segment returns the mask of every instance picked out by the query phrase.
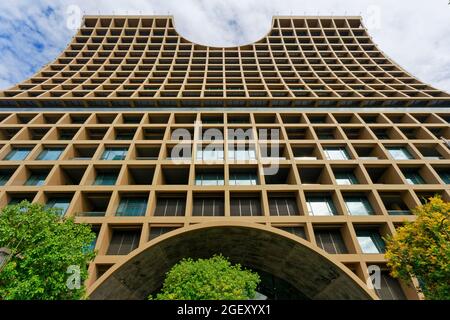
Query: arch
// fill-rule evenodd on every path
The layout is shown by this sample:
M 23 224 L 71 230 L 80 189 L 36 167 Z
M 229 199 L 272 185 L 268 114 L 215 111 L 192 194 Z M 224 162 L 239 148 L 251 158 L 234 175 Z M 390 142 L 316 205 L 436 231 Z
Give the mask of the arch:
M 245 222 L 208 222 L 181 228 L 163 235 L 151 241 L 145 246 L 129 254 L 125 261 L 112 267 L 104 274 L 89 288 L 88 293 L 90 299 L 144 299 L 161 286 L 167 271 L 182 258 L 206 258 L 220 252 L 234 263 L 239 263 L 250 268 L 255 268 L 274 275 L 286 281 L 310 299 L 378 299 L 376 295 L 355 275 L 343 265 L 325 252 L 306 241 L 287 232 L 268 226 Z

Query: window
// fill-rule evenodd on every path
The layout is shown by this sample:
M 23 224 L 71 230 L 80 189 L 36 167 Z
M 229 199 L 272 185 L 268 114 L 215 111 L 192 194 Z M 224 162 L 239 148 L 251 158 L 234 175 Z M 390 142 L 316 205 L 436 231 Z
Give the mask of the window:
M 139 242 L 140 238 L 140 231 L 136 230 L 113 230 L 113 232 L 107 254 L 110 255 L 126 255 L 138 247 Z
M 439 173 L 440 176 L 442 180 L 443 180 L 445 184 L 450 184 L 450 173 L 448 170 L 447 172 L 443 171 Z
M 346 171 L 344 172 L 337 172 L 333 173 L 335 174 L 336 183 L 339 185 L 347 185 L 358 184 L 358 181 L 355 175 L 350 171 Z
M 72 140 L 75 135 L 77 131 L 78 130 L 61 130 L 59 134 L 59 139 L 62 140 Z
M 15 198 L 11 198 L 11 199 L 8 203 L 8 205 L 16 205 L 21 203 L 23 201 L 28 199 L 18 198 L 20 197 L 13 197 Z
M 317 245 L 327 252 L 331 254 L 343 254 L 348 253 L 347 249 L 343 240 L 341 234 L 340 230 L 336 229 L 332 229 L 328 230 L 324 229 L 320 230 L 315 230 L 315 237 Z
M 293 147 L 292 149 L 294 156 L 295 159 L 298 160 L 317 160 L 316 152 L 314 148 L 315 147 Z
M 316 133 L 319 139 L 323 139 L 324 140 L 328 139 L 330 140 L 334 139 L 334 131 L 331 129 L 316 129 Z
M 25 183 L 25 185 L 30 186 L 39 186 L 43 185 L 46 179 L 47 175 L 47 173 L 32 173 Z
M 94 180 L 94 185 L 115 185 L 117 179 L 117 175 L 116 173 L 100 172 L 99 172 L 96 177 L 95 182 Z
M 147 205 L 147 198 L 145 197 L 135 197 L 125 196 L 123 197 L 122 197 L 118 208 L 116 214 L 118 216 L 144 216 L 146 211 Z
M 400 285 L 398 281 L 390 276 L 388 271 L 382 271 L 381 274 L 381 285 L 379 289 L 375 289 L 379 297 L 383 300 L 405 300 L 406 298 Z
M 373 131 L 375 135 L 376 135 L 378 139 L 383 140 L 389 139 L 389 135 L 386 129 L 374 129 Z
M 178 228 L 179 227 L 159 227 L 151 226 L 150 229 L 149 240 L 152 240 L 164 234 L 174 230 Z
M 387 147 L 387 149 L 391 156 L 396 160 L 408 160 L 413 159 L 413 157 L 407 149 L 403 147 Z
M 17 147 L 12 149 L 5 158 L 4 160 L 8 160 L 15 161 L 25 160 L 25 159 L 31 151 L 32 148 Z
M 210 161 L 224 160 L 224 155 L 223 151 L 224 150 L 219 147 L 210 147 L 212 148 L 202 149 L 201 148 L 197 149 L 196 160 Z
M 380 192 L 379 194 L 384 205 L 389 215 L 409 215 L 412 213 L 411 212 L 408 207 L 403 200 L 403 197 L 401 193 Z
M 331 197 L 324 195 L 316 195 L 314 196 L 307 196 L 306 199 L 308 211 L 309 214 L 315 216 L 329 216 L 336 215 L 337 213 L 336 209 L 331 198 Z
M 262 214 L 261 208 L 260 201 L 259 197 L 235 196 L 231 198 L 231 216 L 261 216 Z
M 134 136 L 135 132 L 133 131 L 120 131 L 116 133 L 116 140 L 132 140 Z
M 185 198 L 177 197 L 167 197 L 158 197 L 156 206 L 154 216 L 185 216 Z
M 296 198 L 294 197 L 283 197 L 279 196 L 281 197 L 270 197 L 269 200 L 269 205 L 270 215 L 273 216 L 292 216 L 299 215 L 299 210 L 297 204 Z
M 4 186 L 7 183 L 11 176 L 13 171 L 5 170 L 0 170 L 0 186 Z
M 436 146 L 425 147 L 417 146 L 417 148 L 421 153 L 425 159 L 430 160 L 437 160 L 444 159 L 444 158 L 438 151 L 438 146 L 434 145 Z
M 99 231 L 98 228 L 92 228 L 92 230 L 95 234 L 95 237 L 88 246 L 85 247 L 85 249 L 87 252 L 91 252 L 95 250 L 95 247 L 97 243 Z
M 58 160 L 60 156 L 64 149 L 65 148 L 45 148 L 39 155 L 37 158 L 37 160 L 45 160 L 49 161 Z
M 234 160 L 238 161 L 247 160 L 255 160 L 256 158 L 256 153 L 254 149 L 247 146 L 235 146 L 230 148 L 229 153 L 229 160 Z
M 350 159 L 349 155 L 346 150 L 345 147 L 325 147 L 324 150 L 326 158 L 326 159 L 331 160 L 348 160 Z
M 376 254 L 385 252 L 385 244 L 382 238 L 378 232 L 374 230 L 356 230 L 357 239 L 363 253 L 370 254 L 374 253 Z
M 224 185 L 224 177 L 222 173 L 198 173 L 196 176 L 195 183 L 196 185 L 209 186 L 213 186 Z
M 102 156 L 101 160 L 124 160 L 127 154 L 127 148 L 113 148 L 109 147 L 111 148 L 106 148 Z
M 412 172 L 405 172 L 404 175 L 407 182 L 407 183 L 412 185 L 417 184 L 425 184 L 425 182 L 424 180 L 418 172 L 414 172 L 410 171 Z
M 327 122 L 327 117 L 323 115 L 319 115 L 315 116 L 311 115 L 308 115 L 308 117 L 311 123 L 316 124 L 323 124 Z
M 347 208 L 348 213 L 351 215 L 371 215 L 373 214 L 373 210 L 368 200 L 363 196 L 344 196 L 344 200 Z
M 257 185 L 257 177 L 256 173 L 253 173 L 235 172 L 236 173 L 230 172 L 229 183 L 231 185 Z
M 64 216 L 70 204 L 70 201 L 72 201 L 68 198 L 53 198 L 49 199 L 46 205 L 46 208 L 55 208 L 60 211 L 60 216 Z
M 303 227 L 292 226 L 289 226 L 285 227 L 277 227 L 280 229 L 293 234 L 304 239 L 306 239 L 306 235 L 305 231 Z
M 187 185 L 189 182 L 189 174 L 190 170 L 189 166 L 167 166 L 161 167 L 162 184 L 173 185 Z
M 105 216 L 111 197 L 111 192 L 101 193 L 96 192 L 94 193 L 90 193 L 82 192 L 80 202 L 81 205 L 80 210 L 77 214 L 78 216 L 91 217 L 101 217 Z
M 10 177 L 10 175 L 6 174 L 0 174 L 0 186 L 4 186 L 9 179 Z
M 223 197 L 195 197 L 193 207 L 193 216 L 224 216 L 224 201 Z

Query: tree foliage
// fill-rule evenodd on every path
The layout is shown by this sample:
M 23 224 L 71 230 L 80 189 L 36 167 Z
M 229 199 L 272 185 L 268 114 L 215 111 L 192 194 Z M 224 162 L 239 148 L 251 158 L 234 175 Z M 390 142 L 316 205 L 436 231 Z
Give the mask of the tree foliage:
M 87 264 L 93 259 L 95 254 L 89 247 L 96 237 L 89 225 L 77 224 L 71 219 L 60 218 L 58 209 L 47 209 L 39 204 L 31 204 L 25 201 L 18 204 L 5 207 L 0 214 L 0 247 L 6 247 L 11 250 L 11 258 L 0 273 L 0 300 L 18 299 L 25 300 L 35 299 L 44 300 L 80 299 L 84 297 L 85 292 L 83 284 L 87 276 Z M 69 266 L 78 266 L 80 271 L 81 288 L 70 290 L 66 283 L 70 275 L 66 272 Z
M 225 258 L 220 255 L 216 255 L 209 259 L 199 259 L 195 261 L 192 259 L 183 259 L 168 272 L 165 279 L 161 293 L 156 295 L 156 300 L 242 300 L 254 298 L 256 293 L 256 288 L 260 281 L 259 275 L 253 271 L 242 269 L 239 264 L 233 265 Z
M 415 277 L 419 280 L 420 288 L 427 299 L 450 299 L 450 203 L 444 201 L 439 197 L 432 197 L 427 203 L 416 208 L 414 213 L 418 216 L 414 222 L 408 222 L 397 230 L 397 234 L 393 237 L 387 239 L 387 250 L 386 255 L 392 276 L 402 279 L 406 281 L 410 281 L 411 277 Z

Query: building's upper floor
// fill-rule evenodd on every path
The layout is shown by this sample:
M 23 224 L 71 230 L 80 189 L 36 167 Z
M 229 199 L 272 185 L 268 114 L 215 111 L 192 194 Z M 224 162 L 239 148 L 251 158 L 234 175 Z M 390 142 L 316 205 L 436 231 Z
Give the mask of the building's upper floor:
M 87 16 L 68 46 L 55 61 L 45 66 L 30 78 L 0 93 L 0 106 L 5 107 L 239 107 L 378 107 L 403 106 L 407 107 L 446 106 L 450 100 L 450 95 L 425 84 L 403 69 L 380 50 L 372 40 L 360 17 L 274 17 L 267 35 L 254 43 L 236 47 L 217 48 L 194 43 L 181 36 L 177 31 L 171 16 Z

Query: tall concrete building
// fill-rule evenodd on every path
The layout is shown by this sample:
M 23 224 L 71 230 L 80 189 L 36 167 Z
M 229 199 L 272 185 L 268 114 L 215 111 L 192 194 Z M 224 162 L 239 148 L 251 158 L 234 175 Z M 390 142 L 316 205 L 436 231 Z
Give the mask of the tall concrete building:
M 401 283 L 389 276 L 386 266 L 383 237 L 394 234 L 397 227 L 415 218 L 411 210 L 436 193 L 450 201 L 450 99 L 448 94 L 421 82 L 390 59 L 373 42 L 359 17 L 275 17 L 266 36 L 254 43 L 236 47 L 219 48 L 193 43 L 178 34 L 171 16 L 86 16 L 78 32 L 61 55 L 30 78 L 0 94 L 0 207 L 25 199 L 61 209 L 61 214 L 76 217 L 76 221 L 92 224 L 98 236 L 94 245 L 99 253 L 89 268 L 88 292 L 93 299 L 143 299 L 160 288 L 166 271 L 183 257 L 206 257 L 219 253 L 260 272 L 263 280 L 259 291 L 270 298 L 323 299 L 416 299 L 421 297 L 408 283 Z

